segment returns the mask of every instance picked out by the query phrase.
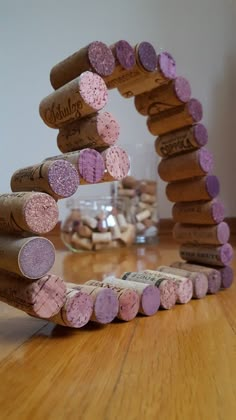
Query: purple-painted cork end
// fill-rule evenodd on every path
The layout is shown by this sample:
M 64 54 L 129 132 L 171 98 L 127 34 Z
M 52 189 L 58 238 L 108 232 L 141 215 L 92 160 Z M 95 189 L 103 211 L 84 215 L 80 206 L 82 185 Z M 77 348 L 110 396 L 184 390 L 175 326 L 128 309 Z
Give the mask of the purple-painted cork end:
M 78 166 L 79 172 L 82 178 L 89 183 L 93 184 L 99 182 L 102 178 L 104 174 L 105 168 L 104 160 L 103 159 L 100 153 L 95 150 L 87 148 L 88 149 L 84 149 L 80 152 L 79 159 L 79 164 Z
M 208 133 L 206 127 L 202 124 L 200 123 L 193 127 L 193 129 L 195 140 L 198 144 L 201 147 L 206 145 L 208 141 Z
M 79 178 L 78 173 L 75 167 L 71 163 L 64 160 L 58 160 L 53 162 L 49 170 L 48 174 L 48 178 L 49 184 L 53 192 L 59 196 L 63 198 L 72 196 L 76 191 L 79 185 Z
M 221 245 L 222 244 L 226 244 L 228 242 L 230 235 L 230 230 L 228 224 L 225 222 L 221 222 L 221 223 L 217 225 L 217 237 Z
M 88 58 L 90 63 L 92 67 L 95 71 L 97 73 L 101 76 L 106 76 L 111 75 L 114 70 L 115 64 L 115 60 L 111 50 L 107 45 L 101 42 L 97 41 L 95 41 L 90 44 L 88 48 Z
M 106 324 L 112 322 L 112 320 L 116 317 L 118 313 L 119 305 L 118 299 L 116 293 L 110 289 L 102 289 L 96 299 L 94 309 L 97 321 L 101 323 L 102 324 Z
M 203 113 L 202 105 L 197 99 L 193 98 L 188 102 L 188 109 L 189 113 L 191 116 L 194 122 L 198 122 L 202 119 Z
M 233 255 L 233 250 L 232 246 L 228 243 L 227 243 L 223 245 L 222 245 L 220 249 L 220 259 L 223 265 L 228 265 L 232 261 Z
M 207 173 L 212 171 L 213 167 L 213 156 L 211 152 L 204 148 L 201 148 L 198 154 L 199 164 L 203 172 L 204 171 L 207 175 Z
M 228 288 L 232 285 L 233 281 L 233 270 L 230 266 L 226 266 L 219 270 L 221 275 L 221 288 L 225 288 L 224 289 Z
M 143 290 L 141 304 L 142 304 L 142 308 L 145 315 L 150 316 L 155 314 L 159 308 L 160 304 L 160 293 L 159 289 L 155 286 L 150 285 Z
M 225 217 L 225 208 L 222 202 L 217 200 L 213 202 L 211 208 L 211 212 L 213 220 L 217 223 L 219 223 L 223 221 Z
M 183 77 L 177 77 L 174 81 L 174 87 L 175 93 L 178 99 L 184 103 L 188 102 L 190 100 L 191 94 L 191 88 L 189 83 L 188 80 Z
M 167 52 L 163 52 L 158 55 L 157 59 L 160 70 L 164 76 L 165 77 L 168 79 L 174 79 L 176 76 L 176 64 L 175 60 L 172 56 L 172 55 Z
M 129 70 L 133 68 L 135 64 L 135 55 L 133 47 L 126 41 L 124 40 L 119 40 L 115 45 L 115 55 L 119 63 L 124 69 Z
M 138 58 L 141 64 L 146 71 L 152 72 L 156 70 L 157 68 L 157 57 L 156 52 L 154 48 L 150 43 L 146 42 L 141 42 L 138 46 L 137 50 L 138 54 Z
M 54 263 L 55 259 L 55 249 L 52 243 L 48 239 L 44 238 L 37 237 L 31 239 L 22 247 L 18 257 L 18 262 L 22 275 L 30 279 L 38 279 L 44 276 L 52 267 Z
M 217 177 L 213 175 L 208 175 L 206 178 L 205 183 L 207 192 L 211 198 L 215 198 L 219 193 L 220 189 L 219 181 Z
M 215 294 L 220 290 L 221 282 L 221 278 L 220 274 L 218 270 L 212 269 L 212 273 L 208 275 L 208 293 L 211 294 Z

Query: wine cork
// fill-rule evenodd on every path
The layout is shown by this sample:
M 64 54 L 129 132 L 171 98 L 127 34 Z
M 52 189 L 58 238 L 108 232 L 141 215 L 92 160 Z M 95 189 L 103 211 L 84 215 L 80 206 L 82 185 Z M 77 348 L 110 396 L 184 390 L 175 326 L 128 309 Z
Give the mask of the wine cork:
M 52 243 L 48 239 L 41 237 L 28 237 L 24 238 L 14 235 L 0 234 L 0 269 L 1 269 L 18 274 L 32 280 L 42 277 L 52 268 L 55 260 L 55 249 Z
M 114 71 L 115 61 L 114 57 L 110 48 L 105 44 L 99 41 L 95 41 L 76 52 L 57 64 L 51 69 L 50 74 L 50 78 L 51 84 L 54 89 L 57 89 L 79 76 L 82 73 L 88 70 L 90 70 L 102 76 L 110 75 Z
M 117 219 L 120 230 L 122 232 L 126 231 L 126 230 L 128 226 L 128 225 L 127 221 L 125 217 L 122 213 L 118 213 L 117 215 Z
M 85 292 L 92 297 L 93 301 L 93 312 L 90 320 L 103 324 L 111 323 L 118 314 L 119 306 L 118 298 L 116 292 L 110 289 L 106 288 L 105 289 L 100 286 L 93 286 L 85 284 L 81 284 L 67 283 L 67 287 L 75 290 L 79 290 Z
M 118 87 L 129 75 L 129 74 L 134 67 L 136 62 L 134 49 L 126 40 L 121 40 L 110 46 L 110 48 L 114 56 L 115 60 L 115 66 L 114 70 L 111 75 L 105 76 L 104 79 L 108 89 L 112 89 Z
M 155 196 L 157 195 L 157 182 L 155 181 L 141 181 L 138 187 L 139 192 L 140 190 L 141 195 L 142 193 Z
M 177 130 L 158 137 L 155 142 L 155 149 L 158 155 L 162 157 L 169 157 L 197 149 L 206 145 L 208 140 L 208 133 L 206 128 L 203 124 L 199 123 L 196 125 Z
M 175 130 L 194 124 L 198 122 L 202 119 L 203 112 L 201 103 L 196 99 L 192 98 L 187 104 L 180 105 L 174 108 L 163 111 L 155 115 L 148 117 L 147 122 L 147 126 L 151 134 L 160 136 Z
M 135 96 L 154 89 L 168 83 L 172 79 L 176 78 L 176 65 L 175 61 L 171 55 L 167 52 L 163 52 L 157 56 L 156 67 L 152 66 L 153 70 L 152 70 L 145 74 L 142 70 L 139 75 L 140 76 L 133 77 L 126 81 L 118 87 L 118 91 L 123 97 L 128 98 Z M 154 55 L 153 57 L 153 64 L 154 62 Z
M 92 229 L 91 229 L 87 226 L 82 224 L 78 226 L 77 231 L 79 235 L 80 236 L 86 238 L 91 238 L 92 236 Z
M 208 289 L 208 280 L 207 275 L 203 273 L 191 272 L 187 270 L 174 267 L 164 266 L 158 266 L 157 271 L 181 276 L 189 278 L 192 282 L 193 290 L 193 297 L 199 299 L 200 299 L 206 296 Z
M 130 169 L 130 162 L 128 154 L 121 148 L 117 146 L 112 146 L 106 150 L 102 152 L 102 155 L 104 159 L 106 169 L 105 174 L 103 178 L 103 181 L 121 180 L 123 178 L 127 175 Z
M 163 277 L 172 281 L 174 285 L 177 299 L 177 303 L 185 304 L 189 302 L 192 298 L 193 294 L 193 286 L 191 281 L 188 277 L 180 276 L 176 274 L 164 272 L 160 272 L 156 270 L 145 270 L 145 273 L 149 273 L 150 274 L 154 273 L 162 279 Z
M 59 128 L 66 124 L 98 111 L 106 105 L 108 97 L 106 85 L 103 80 L 99 75 L 89 72 L 83 72 L 80 76 L 46 97 L 41 102 L 39 108 L 39 113 L 45 124 L 52 128 Z
M 210 225 L 218 224 L 224 220 L 225 214 L 225 209 L 223 204 L 220 200 L 215 199 L 205 202 L 180 202 L 173 205 L 172 211 L 172 215 L 174 222 L 193 224 Z
M 171 309 L 175 305 L 177 298 L 174 284 L 171 280 L 166 278 L 164 275 L 162 277 L 154 272 L 150 272 L 152 273 L 144 271 L 140 272 L 127 272 L 122 275 L 122 277 L 125 281 L 142 283 L 147 284 L 153 285 L 159 289 L 160 293 L 160 306 L 164 309 Z
M 193 201 L 210 200 L 216 197 L 219 193 L 220 186 L 219 185 L 219 181 L 217 177 L 213 175 L 209 175 L 200 178 L 183 180 L 175 182 L 169 183 L 166 188 L 166 194 L 168 199 L 172 202 L 182 202 Z
M 111 232 L 100 233 L 94 232 L 92 234 L 92 241 L 94 244 L 99 243 L 106 243 L 111 241 L 112 240 L 112 236 Z
M 33 316 L 36 316 L 42 318 L 49 318 L 59 312 L 65 301 L 65 297 L 66 289 L 64 281 L 59 277 L 53 274 L 49 274 L 33 282 L 25 278 L 19 277 L 18 275 L 0 270 L 0 300 Z
M 21 169 L 15 171 L 11 178 L 11 188 L 13 192 L 26 191 L 31 191 L 33 190 L 47 193 L 56 199 L 64 198 L 72 196 L 77 190 L 79 183 L 79 177 L 76 169 L 71 163 L 64 160 L 59 160 L 55 161 L 50 161 Z
M 75 232 L 71 237 L 71 243 L 72 247 L 78 250 L 82 249 L 85 250 L 91 251 L 93 246 L 93 245 L 90 239 L 89 238 L 81 237 L 79 236 L 77 232 Z
M 125 231 L 120 234 L 120 238 L 119 238 L 121 242 L 127 246 L 129 246 L 133 244 L 135 237 L 135 226 L 133 224 L 127 223 L 127 227 Z
M 121 182 L 122 182 L 122 186 L 126 189 L 135 190 L 135 189 L 137 185 L 137 181 L 135 177 L 134 179 L 134 177 L 129 175 L 124 178 L 123 178 Z
M 85 148 L 84 150 L 78 151 L 69 152 L 61 155 L 50 157 L 44 160 L 45 161 L 65 160 L 71 163 L 77 169 L 80 180 L 80 184 L 84 184 L 88 183 L 92 184 L 97 183 L 101 180 L 104 174 L 105 168 L 104 161 L 100 153 L 95 150 L 89 148 Z
M 226 266 L 221 268 L 218 267 L 216 268 L 219 272 L 221 276 L 221 288 L 226 289 L 224 288 L 228 288 L 232 285 L 234 276 L 233 270 L 230 266 Z
M 228 265 L 231 261 L 233 257 L 233 250 L 232 246 L 228 243 L 220 246 L 195 245 L 187 244 L 182 244 L 180 248 L 180 256 L 185 260 L 202 264 L 206 264 L 220 266 Z
M 139 306 L 139 312 L 145 315 L 150 316 L 154 315 L 158 310 L 160 305 L 160 293 L 158 289 L 154 286 L 143 283 L 139 283 L 122 279 L 117 278 L 110 276 L 102 280 L 104 284 L 113 286 L 122 289 L 127 290 L 131 289 L 135 291 L 139 296 L 140 301 Z
M 51 197 L 48 194 L 32 192 L 23 192 L 19 193 L 0 194 L 0 232 L 7 232 L 9 233 L 26 231 L 37 234 L 44 234 L 49 232 L 54 228 L 58 221 L 59 212 L 56 201 Z
M 225 222 L 218 223 L 220 224 L 209 226 L 195 225 L 191 225 L 176 223 L 173 229 L 173 236 L 176 241 L 181 244 L 187 243 L 192 244 L 201 244 L 218 245 L 222 245 L 228 242 L 230 235 L 230 230 L 228 224 Z
M 140 197 L 140 200 L 145 203 L 152 204 L 154 204 L 156 200 L 156 196 L 154 195 L 143 193 L 142 193 Z
M 167 182 L 171 182 L 190 178 L 203 176 L 212 171 L 213 167 L 213 156 L 211 152 L 204 148 L 201 149 L 172 157 L 162 159 L 158 166 L 158 171 L 159 175 L 163 180 Z
M 57 146 L 62 153 L 79 150 L 86 148 L 100 149 L 114 145 L 117 141 L 120 133 L 120 128 L 118 123 L 111 113 L 107 112 L 101 112 L 94 115 L 77 120 L 61 128 L 57 137 Z
M 203 273 L 207 276 L 208 284 L 208 288 L 207 293 L 212 294 L 214 294 L 218 292 L 220 288 L 221 282 L 221 278 L 218 271 L 215 269 L 189 263 L 179 262 L 175 262 L 170 265 L 173 267 L 175 267 L 187 270 L 191 272 Z
M 119 188 L 119 192 L 118 193 L 120 197 L 127 197 L 131 198 L 135 197 L 136 193 L 137 192 L 133 189 L 123 188 Z
M 158 114 L 160 112 L 170 109 L 188 102 L 191 97 L 191 88 L 188 80 L 183 77 L 178 77 L 168 83 L 158 87 L 152 90 L 141 94 L 136 96 L 134 100 L 134 104 L 137 111 L 141 114 L 145 116 L 149 115 L 150 116 Z
M 97 227 L 98 222 L 96 218 L 89 216 L 85 215 L 81 217 L 83 218 L 82 219 L 83 223 L 92 229 L 98 228 Z
M 49 319 L 49 321 L 53 322 L 60 325 L 75 328 L 81 328 L 86 325 L 89 321 L 92 315 L 93 309 L 93 299 L 86 293 L 81 291 L 77 291 L 72 289 L 66 289 L 66 300 L 64 304 L 58 313 Z
M 91 280 L 86 282 L 87 285 L 95 286 L 99 287 L 108 288 L 115 291 L 117 295 L 119 303 L 119 308 L 117 316 L 118 319 L 125 321 L 129 321 L 135 318 L 139 310 L 140 302 L 139 296 L 137 292 L 135 290 L 131 289 L 124 289 L 117 287 L 113 286 L 110 284 L 105 284 L 105 283 L 93 280 Z
M 143 221 L 151 216 L 151 212 L 149 210 L 145 210 L 141 212 L 136 214 L 136 218 L 138 222 L 142 222 Z

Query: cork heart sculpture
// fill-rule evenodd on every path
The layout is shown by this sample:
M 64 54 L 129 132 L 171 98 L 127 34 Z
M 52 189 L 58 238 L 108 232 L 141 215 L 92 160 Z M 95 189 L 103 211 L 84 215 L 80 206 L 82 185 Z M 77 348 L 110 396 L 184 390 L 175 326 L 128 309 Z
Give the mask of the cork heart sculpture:
M 193 297 L 199 298 L 231 285 L 233 278 L 232 270 L 229 265 L 233 256 L 233 250 L 228 242 L 230 232 L 225 220 L 224 206 L 218 198 L 220 181 L 212 174 L 213 156 L 205 146 L 208 140 L 207 129 L 200 123 L 203 113 L 201 103 L 191 96 L 190 83 L 183 77 L 177 76 L 175 59 L 165 51 L 157 55 L 153 46 L 148 42 L 142 42 L 133 48 L 127 41 L 122 40 L 109 47 L 101 42 L 95 41 L 53 67 L 50 73 L 51 84 L 55 91 L 41 101 L 39 109 L 41 118 L 50 128 L 59 129 L 57 142 L 61 155 L 48 158 L 38 164 L 18 170 L 12 175 L 11 184 L 12 194 L 1 194 L 0 199 L 1 214 L 0 259 L 0 300 L 18 308 L 34 316 L 49 319 L 59 324 L 80 327 L 86 324 L 90 319 L 104 324 L 112 321 L 116 315 L 122 320 L 130 320 L 139 312 L 152 316 L 160 305 L 169 310 L 176 302 L 185 303 Z M 158 167 L 159 176 L 167 182 L 166 193 L 169 200 L 173 202 L 174 236 L 180 246 L 180 255 L 186 262 L 175 262 L 169 267 L 159 267 L 158 271 L 149 271 L 124 274 L 122 279 L 107 279 L 102 283 L 91 281 L 84 285 L 66 284 L 58 276 L 48 273 L 54 264 L 55 251 L 51 242 L 42 236 L 53 228 L 58 220 L 57 200 L 72 196 L 80 184 L 96 183 L 124 179 L 129 172 L 130 164 L 128 154 L 116 144 L 119 136 L 119 125 L 110 113 L 101 111 L 108 101 L 108 90 L 116 87 L 123 98 L 134 98 L 135 109 L 146 118 L 148 131 L 155 136 L 155 150 L 162 159 Z M 132 313 L 124 310 L 124 301 L 132 306 Z

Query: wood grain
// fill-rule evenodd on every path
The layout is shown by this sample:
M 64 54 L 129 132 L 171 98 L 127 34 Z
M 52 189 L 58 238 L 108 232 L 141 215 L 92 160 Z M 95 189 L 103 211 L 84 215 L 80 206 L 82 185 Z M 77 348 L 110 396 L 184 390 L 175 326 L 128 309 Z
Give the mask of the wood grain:
M 135 420 L 140 419 L 185 420 L 234 420 L 236 415 L 236 284 L 230 289 L 200 300 L 193 300 L 186 305 L 179 305 L 169 311 L 161 311 L 151 318 L 140 316 L 127 323 L 116 321 L 109 325 L 101 327 L 91 324 L 80 330 L 74 330 L 31 318 L 17 310 L 0 302 L 0 419 L 35 420 L 47 419 L 118 420 L 122 419 Z M 114 274 L 118 276 L 125 271 L 133 271 L 147 268 L 152 269 L 158 265 L 170 263 L 178 258 L 177 247 L 170 240 L 164 239 L 156 246 L 141 246 L 93 254 L 85 253 L 76 256 L 59 249 L 53 271 L 68 280 L 80 282 L 93 278 L 101 280 L 104 274 Z

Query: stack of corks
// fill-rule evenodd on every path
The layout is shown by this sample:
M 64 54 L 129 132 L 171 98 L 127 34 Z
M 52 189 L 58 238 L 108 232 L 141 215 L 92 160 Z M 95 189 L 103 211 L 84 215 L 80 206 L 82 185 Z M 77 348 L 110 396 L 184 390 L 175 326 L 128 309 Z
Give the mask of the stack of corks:
M 157 237 L 158 227 L 157 190 L 157 182 L 149 179 L 137 179 L 132 176 L 128 176 L 119 182 L 116 193 L 118 201 L 121 200 L 123 213 L 127 222 L 133 224 L 135 228 L 137 242 L 143 238 L 147 243 Z
M 173 231 L 174 237 L 180 245 L 180 256 L 189 263 L 199 264 L 213 268 L 218 267 L 224 279 L 221 284 L 231 283 L 231 270 L 229 266 L 233 256 L 233 251 L 231 246 L 228 242 L 230 234 L 229 227 L 224 220 L 225 214 L 223 204 L 218 198 L 219 190 L 219 182 L 217 177 L 212 174 L 213 164 L 213 158 L 211 153 L 206 147 L 208 136 L 205 126 L 200 123 L 203 113 L 201 104 L 197 99 L 191 98 L 191 90 L 188 81 L 181 77 L 177 77 L 168 84 L 135 97 L 136 108 L 144 115 L 148 116 L 147 124 L 150 132 L 154 135 L 158 135 L 155 144 L 156 153 L 163 158 L 158 167 L 158 172 L 161 178 L 168 183 L 166 190 L 167 197 L 170 201 L 175 203 L 173 207 L 173 217 L 175 224 Z M 215 292 L 220 289 L 220 279 L 215 285 Z M 197 268 L 192 264 L 192 269 Z M 178 267 L 182 268 L 181 263 Z

